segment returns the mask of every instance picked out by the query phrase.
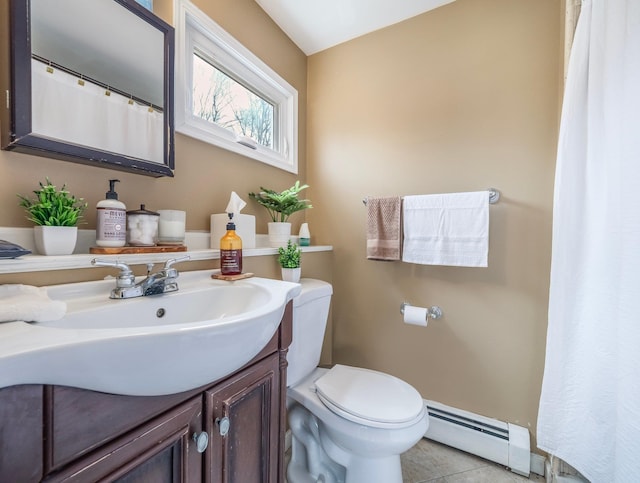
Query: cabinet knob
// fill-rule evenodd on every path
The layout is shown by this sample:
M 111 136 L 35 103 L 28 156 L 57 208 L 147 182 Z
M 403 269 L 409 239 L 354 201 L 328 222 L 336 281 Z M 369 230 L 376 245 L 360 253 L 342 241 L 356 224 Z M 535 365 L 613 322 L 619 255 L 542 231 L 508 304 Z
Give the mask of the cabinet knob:
M 197 451 L 202 454 L 206 449 L 208 445 L 209 439 L 207 432 L 204 431 L 199 433 L 194 433 L 192 438 L 196 444 Z
M 221 418 L 217 418 L 215 422 L 218 427 L 220 435 L 224 436 L 228 433 L 230 426 L 230 422 L 228 417 L 225 417 Z

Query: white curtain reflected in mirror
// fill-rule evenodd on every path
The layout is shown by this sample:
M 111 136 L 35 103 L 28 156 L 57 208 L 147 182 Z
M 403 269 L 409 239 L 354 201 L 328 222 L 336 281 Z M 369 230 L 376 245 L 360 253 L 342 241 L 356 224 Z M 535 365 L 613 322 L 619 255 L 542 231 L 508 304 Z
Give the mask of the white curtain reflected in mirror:
M 139 166 L 141 161 L 163 166 L 157 169 L 166 171 L 165 166 L 173 168 L 172 150 L 166 127 L 171 125 L 172 107 L 165 106 L 168 94 L 166 58 L 168 46 L 166 34 L 140 12 L 132 13 L 142 8 L 130 0 L 30 0 L 27 21 L 30 28 L 31 98 L 31 136 L 88 150 L 92 153 L 114 154 L 115 163 L 121 166 Z M 102 163 L 102 155 L 88 154 Z M 152 167 L 142 169 L 155 173 Z
M 140 104 L 136 101 L 36 60 L 32 60 L 32 127 L 34 134 L 61 140 L 78 145 L 87 145 L 97 149 L 115 153 L 125 153 L 129 156 L 163 164 L 163 114 L 149 105 Z
M 0 57 L 0 70 L 9 74 L 0 78 L 0 86 L 6 94 L 7 104 L 0 128 L 0 147 L 7 150 L 155 177 L 174 176 L 175 163 L 174 128 L 174 28 L 151 11 L 132 0 L 11 0 L 6 28 L 1 33 L 0 42 L 9 55 Z

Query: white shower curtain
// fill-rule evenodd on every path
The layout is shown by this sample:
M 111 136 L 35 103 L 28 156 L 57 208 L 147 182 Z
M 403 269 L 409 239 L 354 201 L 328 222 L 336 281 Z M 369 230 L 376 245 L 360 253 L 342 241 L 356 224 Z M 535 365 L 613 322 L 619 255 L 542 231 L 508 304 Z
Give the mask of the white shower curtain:
M 545 369 L 540 403 L 537 435 L 540 448 L 568 462 L 592 482 L 640 482 L 640 0 L 584 0 L 571 55 L 561 121 L 555 187 L 550 297 Z
M 32 131 L 38 135 L 66 142 L 154 162 L 163 163 L 163 114 L 154 110 L 150 112 L 147 106 L 136 103 L 130 104 L 128 98 L 115 93 L 106 97 L 104 88 L 86 81 L 81 87 L 78 83 L 78 77 L 57 69 L 48 74 L 45 63 L 32 59 Z

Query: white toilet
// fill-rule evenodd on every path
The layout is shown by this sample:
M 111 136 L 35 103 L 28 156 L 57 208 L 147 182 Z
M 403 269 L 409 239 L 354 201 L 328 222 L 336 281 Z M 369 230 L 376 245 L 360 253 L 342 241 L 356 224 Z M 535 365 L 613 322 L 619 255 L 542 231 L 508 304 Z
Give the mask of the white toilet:
M 310 279 L 301 279 L 302 292 L 293 302 L 293 341 L 288 351 L 287 398 L 288 417 L 292 435 L 292 455 L 287 470 L 287 483 L 313 482 L 334 483 L 402 483 L 400 455 L 417 443 L 427 430 L 428 416 L 423 399 L 413 387 L 398 378 L 380 372 L 348 366 L 337 365 L 330 369 L 318 368 L 333 287 L 326 282 Z

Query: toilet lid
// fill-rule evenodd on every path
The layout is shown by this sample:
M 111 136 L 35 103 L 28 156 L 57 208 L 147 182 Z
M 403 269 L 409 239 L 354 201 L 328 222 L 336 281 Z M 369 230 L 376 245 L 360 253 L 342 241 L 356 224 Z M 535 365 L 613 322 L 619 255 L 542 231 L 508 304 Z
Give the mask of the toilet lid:
M 322 376 L 315 383 L 316 393 L 320 399 L 329 409 L 345 418 L 365 425 L 378 427 L 399 426 L 405 426 L 422 417 L 425 409 L 424 401 L 416 389 L 400 379 L 393 376 L 372 370 L 340 365 L 336 365 Z

